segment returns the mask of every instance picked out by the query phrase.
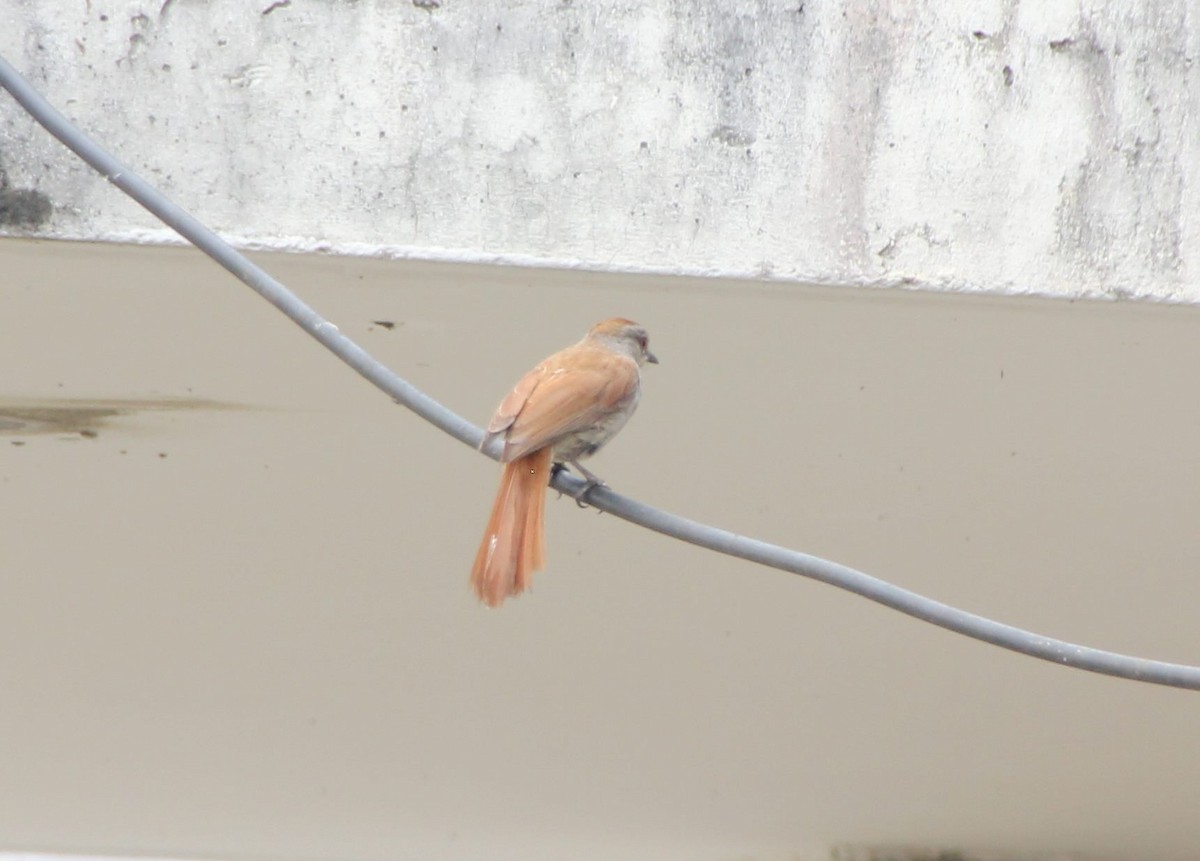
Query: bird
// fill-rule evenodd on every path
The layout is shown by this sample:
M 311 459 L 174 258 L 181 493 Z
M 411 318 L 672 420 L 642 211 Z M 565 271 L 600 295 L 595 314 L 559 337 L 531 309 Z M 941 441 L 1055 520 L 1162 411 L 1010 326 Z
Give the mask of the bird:
M 488 523 L 472 567 L 470 584 L 480 601 L 492 608 L 530 588 L 533 573 L 545 565 L 543 519 L 546 488 L 554 470 L 571 465 L 586 479 L 575 499 L 582 505 L 589 491 L 604 483 L 578 461 L 595 453 L 624 426 L 639 404 L 642 366 L 647 362 L 657 364 L 659 359 L 649 350 L 646 329 L 626 318 L 611 318 L 595 324 L 579 342 L 549 356 L 521 378 L 495 411 L 479 447 L 482 451 L 499 441 L 502 475 Z

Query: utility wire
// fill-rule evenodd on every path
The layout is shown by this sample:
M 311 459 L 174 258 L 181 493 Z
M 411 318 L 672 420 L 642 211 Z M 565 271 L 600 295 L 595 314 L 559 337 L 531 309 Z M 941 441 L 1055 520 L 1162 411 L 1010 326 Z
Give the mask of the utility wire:
M 859 595 L 906 614 L 972 638 L 1067 667 L 1153 684 L 1200 690 L 1200 667 L 1150 660 L 1082 646 L 1026 631 L 940 603 L 840 564 L 692 521 L 627 498 L 603 486 L 593 489 L 586 499 L 595 507 L 652 530 L 721 553 L 811 578 Z M 107 179 L 271 303 L 362 376 L 400 403 L 462 442 L 478 447 L 483 431 L 446 408 L 389 370 L 259 267 L 249 261 L 216 234 L 104 150 L 48 103 L 4 58 L 0 56 L 0 86 L 4 87 L 44 128 Z M 554 488 L 572 496 L 580 492 L 585 482 L 564 471 L 558 471 L 551 483 Z

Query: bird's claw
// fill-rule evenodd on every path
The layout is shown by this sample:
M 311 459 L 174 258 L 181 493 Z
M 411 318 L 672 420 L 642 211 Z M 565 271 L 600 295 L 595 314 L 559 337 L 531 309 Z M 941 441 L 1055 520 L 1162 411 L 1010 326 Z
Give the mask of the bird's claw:
M 604 481 L 586 472 L 584 483 L 579 490 L 570 494 L 579 508 L 593 507 L 587 502 L 587 495 L 595 488 L 601 486 L 606 486 Z M 551 469 L 551 482 L 560 472 L 568 469 L 567 464 L 560 462 L 554 462 Z M 564 493 L 560 490 L 557 498 L 561 498 Z
M 574 496 L 577 506 L 581 508 L 585 508 L 592 507 L 587 501 L 588 494 L 597 487 L 604 486 L 604 482 L 597 479 L 589 478 Z

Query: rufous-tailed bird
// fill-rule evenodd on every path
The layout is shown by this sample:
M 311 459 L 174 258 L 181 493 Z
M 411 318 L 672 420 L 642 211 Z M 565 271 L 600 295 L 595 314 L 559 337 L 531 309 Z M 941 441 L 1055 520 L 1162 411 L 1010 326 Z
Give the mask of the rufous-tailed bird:
M 498 440 L 502 443 L 499 459 L 504 466 L 488 524 L 472 568 L 470 584 L 480 600 L 493 608 L 530 587 L 533 573 L 545 567 L 543 518 L 546 490 L 554 464 L 569 464 L 581 473 L 587 481 L 577 498 L 581 502 L 592 488 L 603 483 L 578 462 L 596 452 L 624 426 L 637 407 L 640 395 L 640 368 L 646 362 L 657 363 L 644 328 L 629 319 L 614 318 L 595 324 L 581 341 L 550 356 L 525 375 L 501 403 L 487 427 L 481 450 Z

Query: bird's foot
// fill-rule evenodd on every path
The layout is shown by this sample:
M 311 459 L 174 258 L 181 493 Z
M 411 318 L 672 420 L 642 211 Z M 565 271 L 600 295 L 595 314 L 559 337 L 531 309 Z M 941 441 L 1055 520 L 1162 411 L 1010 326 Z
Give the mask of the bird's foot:
M 588 503 L 587 498 L 591 491 L 598 487 L 606 486 L 603 481 L 593 476 L 586 479 L 582 487 L 574 494 L 574 498 L 578 507 L 583 508 L 593 507 Z
M 584 476 L 584 484 L 576 491 L 570 494 L 580 508 L 592 507 L 587 500 L 588 494 L 597 487 L 607 486 L 604 481 L 576 462 L 571 461 L 571 465 Z M 560 472 L 568 469 L 568 464 L 563 462 L 553 462 L 551 472 L 551 482 Z M 563 492 L 558 491 L 558 498 L 562 498 Z
M 573 467 L 584 477 L 585 483 L 574 496 L 577 504 L 580 508 L 584 508 L 589 507 L 587 500 L 588 494 L 595 488 L 601 486 L 605 486 L 605 483 L 596 475 L 584 467 L 576 459 L 567 461 Z

